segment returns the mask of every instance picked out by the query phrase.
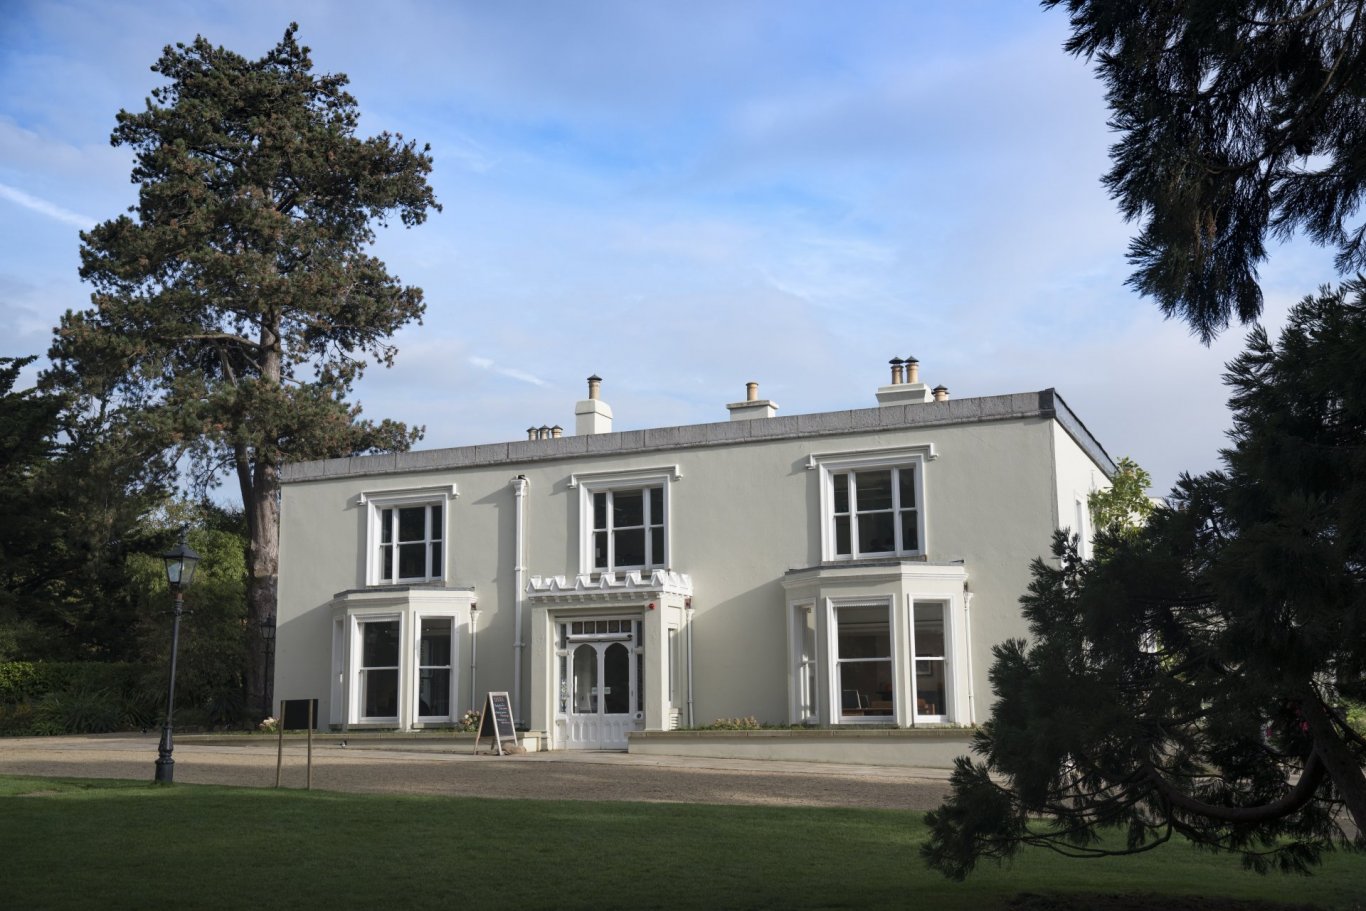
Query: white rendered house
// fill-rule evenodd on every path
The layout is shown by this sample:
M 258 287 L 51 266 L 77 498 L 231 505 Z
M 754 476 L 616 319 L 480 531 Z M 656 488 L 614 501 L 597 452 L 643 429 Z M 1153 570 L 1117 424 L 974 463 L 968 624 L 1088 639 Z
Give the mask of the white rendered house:
M 408 729 L 449 725 L 491 691 L 509 691 L 516 720 L 549 748 L 625 749 L 632 731 L 671 731 L 730 716 L 848 730 L 968 727 L 985 718 L 991 697 L 987 676 L 992 645 L 1026 631 L 1018 606 L 1032 558 L 1047 553 L 1055 528 L 1089 533 L 1085 498 L 1115 473 L 1111 459 L 1054 390 L 954 400 L 920 382 L 915 362 L 894 360 L 892 382 L 876 391 L 876 407 L 784 417 L 749 384 L 747 400 L 728 405 L 730 421 L 616 433 L 596 376 L 576 408 L 576 433 L 541 427 L 516 442 L 296 464 L 283 472 L 276 673 L 276 698 L 318 698 L 320 727 Z

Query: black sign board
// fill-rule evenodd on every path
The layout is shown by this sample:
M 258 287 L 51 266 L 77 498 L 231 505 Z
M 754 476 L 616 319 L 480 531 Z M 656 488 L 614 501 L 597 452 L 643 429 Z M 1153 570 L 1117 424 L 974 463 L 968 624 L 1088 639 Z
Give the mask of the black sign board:
M 286 731 L 306 731 L 312 729 L 313 723 L 318 718 L 318 699 L 280 699 L 280 729 Z
M 318 698 L 312 699 L 280 700 L 279 721 L 277 725 L 277 764 L 275 786 L 280 787 L 282 774 L 284 734 L 285 730 L 307 730 L 307 787 L 311 790 L 312 778 L 312 735 L 317 717 Z
M 516 732 L 508 692 L 488 692 L 481 712 L 479 725 L 475 743 L 475 752 L 477 753 L 481 739 L 487 736 L 493 740 L 499 754 L 504 754 L 504 741 L 508 741 L 513 748 L 518 745 Z

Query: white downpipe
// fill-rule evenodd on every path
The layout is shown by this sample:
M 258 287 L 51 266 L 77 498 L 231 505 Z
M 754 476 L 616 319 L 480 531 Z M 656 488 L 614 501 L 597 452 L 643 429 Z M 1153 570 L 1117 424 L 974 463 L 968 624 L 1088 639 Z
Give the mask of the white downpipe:
M 688 727 L 695 727 L 694 712 L 693 675 L 693 636 L 692 632 L 693 610 L 692 600 L 690 596 L 685 603 L 685 609 L 687 620 L 687 709 Z
M 972 660 L 973 640 L 971 632 L 971 617 L 970 606 L 973 595 L 967 590 L 965 585 L 964 597 L 964 622 L 966 643 L 967 681 L 968 713 L 968 724 L 975 726 L 976 722 L 974 693 L 975 689 Z
M 470 693 L 469 702 L 471 711 L 477 711 L 480 707 L 477 694 L 477 627 L 479 611 L 476 603 L 471 605 L 469 626 L 470 630 L 471 653 L 470 662 Z
M 514 607 L 514 661 L 513 704 L 516 725 L 523 726 L 522 685 L 522 661 L 525 644 L 523 640 L 523 625 L 525 526 L 525 499 L 529 483 L 525 476 L 520 475 L 510 481 L 515 496 Z

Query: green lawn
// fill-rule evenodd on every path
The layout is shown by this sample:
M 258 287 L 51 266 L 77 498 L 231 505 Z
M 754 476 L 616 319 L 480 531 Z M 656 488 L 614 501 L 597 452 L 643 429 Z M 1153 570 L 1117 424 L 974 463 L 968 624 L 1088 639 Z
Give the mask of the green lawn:
M 920 814 L 888 811 L 424 798 L 187 786 L 161 788 L 138 782 L 0 778 L 0 908 L 257 909 L 321 907 L 326 909 L 605 908 L 865 908 L 1000 909 L 1019 893 L 1200 895 L 1337 908 L 1366 909 L 1366 856 L 1337 854 L 1310 879 L 1243 873 L 1234 857 L 1213 857 L 1178 845 L 1139 857 L 1080 862 L 1033 851 L 1007 869 L 987 868 L 960 885 L 925 869 L 915 853 L 926 831 Z M 1096 907 L 1100 900 L 1089 897 L 1067 907 Z M 1036 898 L 1027 907 L 1062 907 Z

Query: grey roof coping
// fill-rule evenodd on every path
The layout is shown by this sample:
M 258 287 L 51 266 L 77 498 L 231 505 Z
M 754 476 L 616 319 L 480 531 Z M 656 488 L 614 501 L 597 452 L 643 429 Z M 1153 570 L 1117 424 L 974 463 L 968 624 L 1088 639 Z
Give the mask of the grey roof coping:
M 1054 419 L 1111 478 L 1117 470 L 1111 457 L 1052 388 L 1035 392 L 794 415 L 542 439 L 291 463 L 280 469 L 283 484 L 340 478 L 574 459 L 597 454 L 622 454 L 731 445 L 753 441 L 822 437 L 861 431 L 968 424 L 1039 417 Z

